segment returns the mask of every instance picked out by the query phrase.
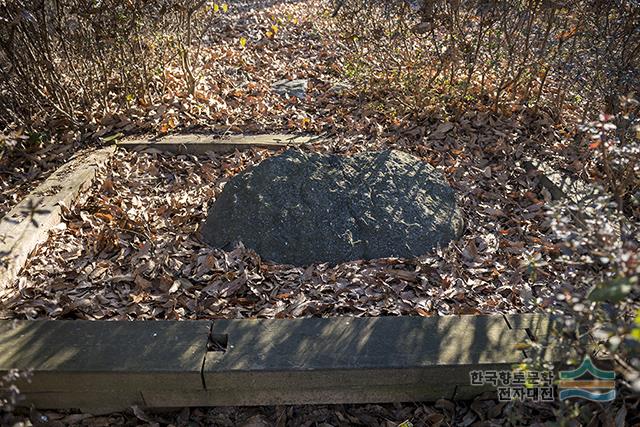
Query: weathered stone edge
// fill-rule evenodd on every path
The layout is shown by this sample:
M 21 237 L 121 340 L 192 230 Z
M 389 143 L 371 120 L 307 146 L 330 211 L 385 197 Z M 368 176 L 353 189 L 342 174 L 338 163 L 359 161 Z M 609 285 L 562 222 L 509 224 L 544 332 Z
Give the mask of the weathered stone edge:
M 36 246 L 47 239 L 49 231 L 61 221 L 61 204 L 69 205 L 74 202 L 80 193 L 88 188 L 98 169 L 101 165 L 105 164 L 115 151 L 115 146 L 110 146 L 76 157 L 56 171 L 23 200 L 0 219 L 0 296 L 2 296 L 24 266 L 30 254 Z
M 509 369 L 509 358 L 475 364 L 448 363 L 443 365 L 419 366 L 382 366 L 378 369 L 360 368 L 356 360 L 351 368 L 332 369 L 330 365 L 301 366 L 291 369 L 272 371 L 269 366 L 258 366 L 250 371 L 224 370 L 217 374 L 232 390 L 212 382 L 206 375 L 207 360 L 226 356 L 210 345 L 192 343 L 190 348 L 199 347 L 195 358 L 202 358 L 201 372 L 202 384 L 184 380 L 187 374 L 193 374 L 193 367 L 187 372 L 176 369 L 159 372 L 156 364 L 148 367 L 144 354 L 124 361 L 119 341 L 136 344 L 135 333 L 145 334 L 145 329 L 138 327 L 142 322 L 117 322 L 97 321 L 84 323 L 83 328 L 100 330 L 103 334 L 89 333 L 78 333 L 68 339 L 68 353 L 88 351 L 83 360 L 92 360 L 91 352 L 100 351 L 102 360 L 93 368 L 87 363 L 75 370 L 67 364 L 61 369 L 34 370 L 34 380 L 27 388 L 25 404 L 33 404 L 40 408 L 78 408 L 88 412 L 99 413 L 125 409 L 132 405 L 161 407 L 333 403 L 353 403 L 430 400 L 442 398 L 469 398 L 486 391 L 486 387 L 468 387 L 468 384 L 452 385 L 452 378 L 466 379 L 470 370 L 483 369 Z M 60 356 L 59 349 L 41 345 L 63 321 L 19 321 L 23 324 L 39 322 L 37 332 L 28 337 L 29 350 L 46 353 L 38 356 L 38 360 L 50 360 Z M 536 330 L 548 323 L 543 315 L 510 315 L 508 322 L 504 316 L 477 316 L 479 321 L 491 317 L 504 319 L 505 333 L 516 333 L 522 328 Z M 159 352 L 166 346 L 175 346 L 175 328 L 179 321 L 157 321 L 157 346 Z M 16 356 L 21 353 L 14 348 L 18 342 L 25 344 L 24 337 L 12 338 L 0 339 L 0 353 L 4 353 L 3 347 L 10 348 Z M 504 348 L 504 354 L 513 353 L 513 363 L 520 363 L 521 357 L 514 348 Z M 166 360 L 167 366 L 181 366 L 179 357 L 174 354 Z M 415 324 L 415 318 L 389 318 L 392 322 Z M 92 345 L 93 340 L 106 336 L 110 345 Z M 0 330 L 10 329 L 14 321 L 0 321 Z M 0 374 L 13 367 L 9 359 L 0 368 Z M 254 323 L 245 328 L 247 334 L 262 327 Z M 114 333 L 104 334 L 105 325 L 114 328 Z M 206 325 L 215 325 L 215 321 L 196 321 Z M 332 319 L 318 319 L 314 322 L 331 323 Z M 286 329 L 288 321 L 283 320 L 279 327 Z M 50 389 L 46 384 L 56 384 L 55 390 Z M 37 382 L 36 375 L 46 375 Z M 17 364 L 24 364 L 19 356 Z M 226 322 L 244 322 L 240 319 Z M 107 367 L 104 360 L 110 361 Z
M 202 155 L 209 152 L 226 153 L 253 148 L 260 148 L 273 150 L 313 143 L 321 140 L 322 138 L 291 134 L 234 135 L 226 137 L 219 137 L 211 135 L 189 134 L 180 134 L 167 136 L 153 140 L 145 139 L 121 141 L 117 145 L 121 148 L 134 151 L 155 150 L 177 154 L 197 154 Z

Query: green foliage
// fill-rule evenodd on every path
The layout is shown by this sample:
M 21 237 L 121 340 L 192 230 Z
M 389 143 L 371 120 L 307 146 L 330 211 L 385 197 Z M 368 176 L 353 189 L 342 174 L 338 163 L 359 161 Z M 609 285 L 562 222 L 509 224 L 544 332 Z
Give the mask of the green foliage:
M 635 340 L 640 341 L 640 308 L 637 312 L 637 315 L 634 322 L 635 326 L 631 331 L 631 335 Z
M 610 282 L 599 285 L 591 289 L 587 297 L 589 300 L 597 302 L 619 302 L 627 297 L 637 283 L 637 277 L 618 277 Z

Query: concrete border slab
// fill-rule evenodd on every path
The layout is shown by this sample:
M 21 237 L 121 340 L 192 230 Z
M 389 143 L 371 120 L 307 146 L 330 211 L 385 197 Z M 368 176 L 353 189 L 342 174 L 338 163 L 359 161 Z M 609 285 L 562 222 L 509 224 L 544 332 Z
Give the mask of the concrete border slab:
M 469 386 L 471 370 L 507 370 L 525 360 L 520 346 L 531 339 L 525 329 L 511 327 L 502 315 L 482 316 L 335 318 L 123 322 L 97 321 L 0 321 L 0 375 L 12 369 L 33 370 L 31 382 L 20 381 L 18 385 L 29 402 L 41 408 L 76 408 L 96 412 L 125 408 L 134 405 L 153 407 L 213 406 L 431 401 L 443 398 L 471 398 L 489 388 Z M 513 323 L 526 323 L 515 316 L 509 316 Z M 525 322 L 538 322 L 541 316 L 533 316 Z
M 469 385 L 469 371 L 479 369 L 507 369 L 525 359 L 518 346 L 529 339 L 524 330 L 511 330 L 501 316 L 448 316 L 444 317 L 401 317 L 259 320 L 223 320 L 214 322 L 212 334 L 228 337 L 227 352 L 206 359 L 203 374 L 208 393 L 208 401 L 223 405 L 234 403 L 245 405 L 296 403 L 334 403 L 337 395 L 342 403 L 434 400 L 453 397 L 457 386 Z
M 141 390 L 170 390 L 174 393 L 203 390 L 201 371 L 206 352 L 211 321 L 159 321 L 137 322 L 81 321 L 1 321 L 0 326 L 0 373 L 14 369 L 32 372 L 29 381 L 19 381 L 16 385 L 27 398 L 27 402 L 46 407 L 97 408 L 125 408 L 134 404 L 143 405 Z
M 208 152 L 225 153 L 254 148 L 261 148 L 274 150 L 316 142 L 322 138 L 289 134 L 238 135 L 219 138 L 213 135 L 185 134 L 183 135 L 170 135 L 154 140 L 132 140 L 119 142 L 117 146 L 124 149 L 137 151 L 156 150 L 178 154 L 198 154 L 202 155 Z
M 529 336 L 531 346 L 522 348 L 525 355 L 536 360 L 551 362 L 564 362 L 570 357 L 575 355 L 575 349 L 572 349 L 568 342 L 564 341 L 560 333 L 561 327 L 561 319 L 537 314 L 512 314 L 503 316 L 511 329 L 523 331 Z
M 35 247 L 47 239 L 49 231 L 61 221 L 61 203 L 69 205 L 89 186 L 97 171 L 99 166 L 105 163 L 115 151 L 115 147 L 111 146 L 93 151 L 85 155 L 79 156 L 57 170 L 21 202 L 8 212 L 0 221 L 0 297 L 6 291 L 26 262 L 28 257 Z

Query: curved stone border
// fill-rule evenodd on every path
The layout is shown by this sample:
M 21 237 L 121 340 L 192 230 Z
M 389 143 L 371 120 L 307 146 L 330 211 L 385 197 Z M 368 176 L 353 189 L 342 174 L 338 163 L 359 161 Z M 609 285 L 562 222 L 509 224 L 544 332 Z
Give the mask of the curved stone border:
M 60 223 L 62 209 L 60 203 L 68 206 L 75 201 L 79 194 L 89 186 L 99 167 L 105 163 L 115 151 L 115 147 L 111 146 L 78 156 L 58 169 L 44 182 L 4 216 L 0 221 L 0 297 L 5 293 L 27 261 L 28 257 L 35 247 L 46 240 L 51 229 Z

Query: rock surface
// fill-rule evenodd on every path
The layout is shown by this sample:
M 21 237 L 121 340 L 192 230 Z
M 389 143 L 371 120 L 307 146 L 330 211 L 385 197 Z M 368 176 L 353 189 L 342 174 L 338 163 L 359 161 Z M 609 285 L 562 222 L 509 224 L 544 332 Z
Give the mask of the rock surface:
M 399 151 L 368 152 L 348 157 L 287 150 L 284 154 L 267 159 L 251 169 L 238 174 L 227 183 L 223 191 L 209 211 L 207 220 L 201 229 L 202 238 L 213 247 L 229 249 L 240 240 L 246 247 L 253 249 L 266 260 L 284 264 L 307 265 L 316 262 L 328 262 L 334 264 L 355 259 L 370 259 L 395 256 L 409 258 L 422 255 L 438 245 L 445 245 L 451 240 L 460 237 L 463 227 L 462 215 L 456 206 L 454 192 L 432 166 L 409 154 Z
M 306 98 L 306 94 L 308 83 L 306 79 L 299 79 L 295 80 L 280 80 L 273 84 L 272 89 L 277 93 L 282 96 L 286 96 L 288 97 L 293 96 L 303 100 Z

